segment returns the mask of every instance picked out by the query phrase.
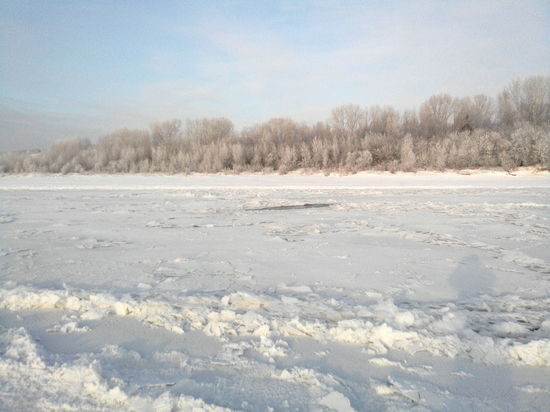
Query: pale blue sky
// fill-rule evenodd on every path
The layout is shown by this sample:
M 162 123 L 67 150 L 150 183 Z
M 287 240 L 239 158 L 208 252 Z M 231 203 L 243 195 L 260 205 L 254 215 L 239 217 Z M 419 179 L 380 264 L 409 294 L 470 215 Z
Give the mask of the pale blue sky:
M 174 118 L 229 117 L 239 129 L 276 117 L 287 117 L 310 124 L 328 119 L 332 107 L 353 102 L 364 107 L 389 104 L 400 110 L 416 108 L 431 95 L 444 92 L 460 97 L 484 93 L 494 97 L 513 79 L 550 73 L 550 2 L 546 0 L 498 1 L 338 1 L 320 0 L 298 1 L 111 1 L 76 0 L 37 1 L 0 0 L 0 151 L 48 147 L 57 139 L 89 136 L 93 140 L 99 135 L 121 127 L 147 128 L 151 122 Z

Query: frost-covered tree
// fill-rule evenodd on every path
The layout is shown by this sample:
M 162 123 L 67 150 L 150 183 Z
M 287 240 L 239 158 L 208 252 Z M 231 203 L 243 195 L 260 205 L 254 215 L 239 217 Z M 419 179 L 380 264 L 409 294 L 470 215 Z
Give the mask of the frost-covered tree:
M 165 147 L 169 152 L 175 150 L 178 141 L 182 136 L 182 121 L 179 119 L 173 119 L 162 122 L 155 122 L 150 125 L 152 143 L 155 148 L 161 147 Z
M 547 127 L 550 123 L 550 76 L 533 76 L 522 81 L 518 79 L 510 83 L 498 96 L 498 117 L 501 125 L 509 130 L 518 125 L 526 122 L 537 127 Z
M 98 164 L 97 162 L 94 168 L 98 171 L 106 171 L 114 173 L 128 173 L 132 168 L 132 164 L 142 163 L 140 168 L 144 171 L 144 164 L 149 164 L 153 158 L 153 152 L 149 132 L 145 130 L 132 130 L 124 128 L 116 131 L 110 134 L 100 137 L 97 149 Z
M 441 137 L 447 134 L 450 128 L 452 121 L 453 112 L 455 101 L 449 94 L 441 94 L 432 96 L 420 106 L 419 116 L 420 120 L 420 126 L 425 138 Z
M 418 116 L 416 110 L 405 110 L 402 116 L 402 134 L 410 134 L 415 137 L 420 136 L 420 124 Z
M 412 136 L 410 134 L 406 134 L 401 143 L 400 158 L 401 156 L 401 170 L 405 172 L 411 172 L 416 171 L 416 157 L 414 153 L 414 145 Z
M 204 117 L 199 119 L 187 119 L 186 126 L 185 137 L 192 140 L 195 139 L 204 144 L 210 144 L 218 142 L 229 137 L 234 132 L 234 124 L 228 119 L 223 117 L 211 118 Z
M 333 109 L 331 117 L 328 123 L 333 136 L 342 141 L 354 142 L 362 138 L 365 134 L 368 122 L 367 112 L 358 105 L 351 105 L 339 106 Z
M 399 133 L 401 119 L 399 113 L 392 106 L 385 106 L 382 108 L 377 105 L 370 107 L 369 114 L 368 132 L 372 134 L 387 134 L 397 136 Z
M 494 100 L 490 97 L 483 94 L 479 94 L 474 96 L 473 103 L 472 123 L 474 130 L 479 128 L 487 130 L 491 129 L 494 126 L 495 108 Z
M 489 167 L 501 167 L 508 171 L 516 167 L 539 165 L 550 168 L 550 76 L 535 76 L 512 82 L 499 94 L 497 104 L 490 97 L 480 94 L 473 97 L 454 98 L 447 94 L 434 95 L 422 104 L 418 112 L 414 109 L 400 113 L 390 106 L 372 106 L 368 111 L 355 104 L 334 107 L 329 119 L 311 126 L 286 118 L 274 118 L 235 133 L 233 122 L 225 117 L 189 119 L 184 124 L 178 119 L 152 123 L 149 130 L 131 130 L 123 128 L 101 137 L 95 146 L 89 139 L 69 139 L 58 142 L 49 149 L 39 153 L 0 153 L 0 173 L 79 173 L 83 172 L 132 173 L 160 172 L 164 173 L 273 172 L 286 173 L 297 168 L 348 173 L 369 169 L 397 171 L 402 170 Z

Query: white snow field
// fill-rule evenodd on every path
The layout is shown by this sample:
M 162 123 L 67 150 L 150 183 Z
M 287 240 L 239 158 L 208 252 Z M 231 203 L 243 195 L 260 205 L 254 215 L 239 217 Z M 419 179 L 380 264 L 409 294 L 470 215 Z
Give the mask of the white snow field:
M 217 176 L 4 176 L 0 180 L 0 411 L 537 411 L 550 411 L 550 174 L 519 172 L 514 176 L 483 171 L 467 175 L 425 173 L 395 175 L 367 173 L 350 176 L 255 175 Z

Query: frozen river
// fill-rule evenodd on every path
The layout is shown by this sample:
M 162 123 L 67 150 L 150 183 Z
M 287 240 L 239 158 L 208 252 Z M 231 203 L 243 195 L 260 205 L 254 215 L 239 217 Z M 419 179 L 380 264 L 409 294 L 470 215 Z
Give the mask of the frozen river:
M 142 411 L 215 410 L 256 411 L 492 411 L 545 410 L 550 402 L 550 180 L 549 173 L 508 175 L 491 172 L 469 175 L 420 173 L 416 174 L 361 174 L 347 177 L 303 176 L 38 176 L 0 177 L 0 410 L 129 410 Z

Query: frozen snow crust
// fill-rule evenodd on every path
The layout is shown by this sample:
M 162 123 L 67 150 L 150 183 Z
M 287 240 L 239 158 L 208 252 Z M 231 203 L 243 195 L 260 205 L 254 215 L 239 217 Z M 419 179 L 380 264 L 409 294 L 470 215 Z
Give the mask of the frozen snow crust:
M 521 172 L 515 176 L 493 173 L 465 175 L 420 173 L 416 175 L 363 174 L 348 177 L 300 176 L 41 176 L 0 177 L 0 410 L 179 411 L 545 411 L 550 401 L 550 175 Z

